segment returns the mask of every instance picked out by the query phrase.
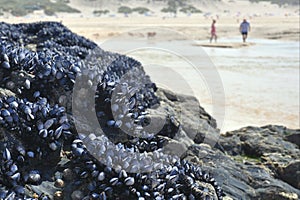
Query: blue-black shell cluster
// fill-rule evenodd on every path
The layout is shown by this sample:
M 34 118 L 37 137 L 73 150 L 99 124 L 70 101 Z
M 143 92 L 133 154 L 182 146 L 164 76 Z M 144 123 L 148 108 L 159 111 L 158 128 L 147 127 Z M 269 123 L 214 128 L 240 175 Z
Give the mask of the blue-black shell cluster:
M 222 199 L 223 193 L 220 187 L 209 173 L 202 171 L 200 167 L 172 156 L 166 156 L 161 158 L 169 160 L 171 164 L 156 164 L 160 167 L 147 173 L 140 171 L 143 166 L 131 166 L 131 169 L 136 169 L 136 173 L 126 170 L 127 166 L 123 165 L 118 168 L 103 164 L 92 153 L 87 150 L 84 140 L 74 125 L 75 121 L 72 111 L 72 92 L 77 76 L 86 76 L 91 86 L 95 88 L 95 95 L 90 102 L 81 96 L 78 102 L 82 104 L 91 105 L 97 114 L 98 120 L 107 137 L 98 137 L 92 134 L 88 136 L 91 144 L 98 139 L 102 147 L 108 138 L 116 145 L 116 150 L 123 149 L 141 153 L 152 152 L 159 158 L 157 151 L 164 146 L 168 138 L 173 138 L 179 125 L 174 122 L 174 116 L 167 116 L 166 123 L 160 132 L 156 135 L 145 133 L 149 137 L 139 138 L 125 134 L 120 128 L 125 114 L 132 118 L 134 124 L 126 124 L 129 128 L 135 124 L 142 127 L 148 124 L 148 118 L 147 109 L 159 105 L 159 99 L 155 93 L 157 89 L 155 85 L 145 73 L 140 63 L 133 59 L 125 56 L 104 51 L 94 43 L 73 33 L 61 24 L 54 22 L 41 22 L 28 24 L 12 24 L 0 23 L 0 88 L 4 90 L 0 95 L 0 199 L 89 199 L 185 199 Z M 46 181 L 54 182 L 56 172 L 66 173 L 68 171 L 72 176 L 62 176 L 66 184 L 63 189 L 57 188 L 62 191 L 63 197 L 53 194 L 39 193 L 34 195 L 27 186 L 34 185 L 38 186 Z M 122 115 L 122 108 L 112 102 L 112 94 L 126 73 L 128 82 L 124 84 L 124 93 L 131 93 L 127 109 Z M 209 183 L 214 189 L 216 196 L 212 195 L 204 185 L 199 183 Z M 112 113 L 119 110 L 121 114 L 115 119 Z M 109 155 L 106 159 L 112 159 L 123 155 Z M 137 84 L 144 84 L 136 89 L 130 82 Z M 63 157 L 66 161 L 62 164 Z

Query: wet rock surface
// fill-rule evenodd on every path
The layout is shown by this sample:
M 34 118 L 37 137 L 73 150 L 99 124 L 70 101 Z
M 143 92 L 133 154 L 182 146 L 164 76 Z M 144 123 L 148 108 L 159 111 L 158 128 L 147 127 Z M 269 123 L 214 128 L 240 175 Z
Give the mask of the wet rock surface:
M 238 193 L 244 195 L 249 198 L 261 198 L 265 199 L 269 198 L 274 199 L 297 199 L 300 195 L 299 185 L 300 181 L 300 170 L 299 165 L 300 155 L 299 146 L 295 145 L 295 140 L 288 139 L 290 135 L 300 134 L 300 130 L 292 130 L 285 127 L 269 125 L 270 126 L 258 127 L 246 127 L 235 131 L 229 132 L 220 137 L 219 143 L 222 145 L 231 160 L 225 162 L 234 164 L 230 170 L 240 168 L 239 173 L 243 174 L 244 178 L 239 180 L 246 186 L 251 188 L 253 192 L 253 196 L 247 196 L 250 194 L 243 193 L 243 189 Z M 230 178 L 235 176 L 229 176 Z M 228 190 L 224 188 L 225 191 Z
M 194 97 L 180 95 L 173 92 L 157 88 L 145 73 L 141 64 L 137 61 L 122 55 L 104 51 L 94 43 L 73 33 L 59 23 L 46 22 L 40 23 L 11 25 L 0 23 L 0 160 L 1 164 L 0 177 L 0 199 L 160 199 L 296 199 L 300 198 L 299 183 L 299 138 L 300 130 L 291 130 L 281 126 L 248 127 L 221 135 L 215 120 L 202 108 Z M 141 129 L 152 123 L 149 119 L 153 120 L 159 129 L 155 135 L 148 129 Z M 91 110 L 96 118 L 90 118 Z M 160 121 L 164 122 L 160 128 Z

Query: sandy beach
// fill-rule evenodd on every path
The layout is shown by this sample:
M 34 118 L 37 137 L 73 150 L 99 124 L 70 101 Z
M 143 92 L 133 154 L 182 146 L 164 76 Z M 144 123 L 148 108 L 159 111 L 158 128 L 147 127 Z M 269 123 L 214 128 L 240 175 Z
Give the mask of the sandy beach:
M 287 126 L 291 128 L 299 128 L 299 15 L 294 13 L 295 8 L 282 9 L 269 4 L 261 5 L 251 4 L 256 13 L 264 13 L 266 8 L 275 15 L 257 15 L 249 12 L 250 6 L 243 11 L 240 6 L 233 7 L 230 14 L 219 13 L 218 8 L 211 8 L 212 14 L 208 16 L 201 14 L 189 16 L 179 14 L 176 18 L 162 15 L 144 16 L 130 15 L 126 17 L 120 14 L 112 16 L 95 17 L 88 13 L 88 8 L 82 8 L 87 14 L 59 14 L 55 17 L 51 17 L 37 14 L 24 17 L 0 17 L 0 21 L 12 23 L 43 21 L 56 21 L 61 22 L 74 32 L 93 40 L 105 49 L 125 53 L 121 46 L 127 44 L 131 41 L 140 41 L 142 46 L 161 47 L 161 43 L 171 44 L 172 48 L 180 49 L 183 41 L 188 41 L 186 55 L 189 59 L 198 56 L 197 51 L 205 51 L 208 57 L 216 67 L 222 81 L 225 97 L 225 117 L 214 116 L 211 93 L 210 89 L 199 89 L 199 85 L 204 84 L 196 81 L 200 78 L 192 73 L 185 75 L 187 79 L 192 79 L 191 88 L 193 88 L 194 94 L 199 100 L 201 105 L 219 121 L 221 131 L 225 132 L 249 125 L 261 126 L 268 124 L 277 124 Z M 178 65 L 178 60 L 147 52 L 136 52 L 131 54 L 144 64 L 155 60 L 165 65 Z M 241 37 L 239 33 L 239 25 L 243 18 L 247 18 L 251 25 L 251 31 L 249 35 L 249 42 L 246 46 L 241 43 Z M 218 46 L 208 43 L 210 35 L 210 26 L 213 18 L 217 20 Z M 104 46 L 119 37 L 127 39 L 126 44 L 121 41 L 113 47 Z M 178 73 L 188 72 L 188 67 L 184 65 L 174 66 L 183 70 Z M 154 37 L 147 38 L 149 33 L 155 33 Z M 170 34 L 167 30 L 174 31 L 175 34 Z M 272 53 L 264 55 L 267 50 Z M 285 52 L 282 48 L 290 49 Z M 173 41 L 179 42 L 175 46 Z M 230 49 L 219 48 L 224 46 Z M 240 13 L 238 15 L 232 13 Z
M 202 16 L 193 16 L 189 17 L 185 16 L 175 18 L 149 17 L 142 16 L 138 17 L 134 16 L 124 17 L 120 16 L 111 18 L 112 17 L 74 17 L 70 16 L 56 17 L 37 17 L 33 16 L 29 18 L 20 18 L 16 17 L 4 18 L 0 18 L 1 21 L 12 23 L 43 21 L 56 21 L 61 22 L 77 34 L 82 35 L 94 41 L 102 41 L 132 30 L 149 28 L 153 29 L 158 28 L 165 28 L 180 32 L 185 35 L 187 39 L 201 40 L 210 38 L 210 32 L 211 18 L 206 18 Z M 257 38 L 288 40 L 299 40 L 299 16 L 286 17 L 270 16 L 268 17 L 258 17 L 250 19 L 252 30 L 250 36 Z M 219 39 L 226 37 L 239 36 L 239 25 L 242 19 L 243 18 L 238 19 L 235 17 L 221 17 L 217 22 L 217 31 Z M 162 35 L 157 32 L 156 39 L 161 40 L 171 40 L 177 38 L 171 38 L 167 35 Z M 147 37 L 147 32 L 141 30 L 139 35 L 131 35 L 134 37 Z

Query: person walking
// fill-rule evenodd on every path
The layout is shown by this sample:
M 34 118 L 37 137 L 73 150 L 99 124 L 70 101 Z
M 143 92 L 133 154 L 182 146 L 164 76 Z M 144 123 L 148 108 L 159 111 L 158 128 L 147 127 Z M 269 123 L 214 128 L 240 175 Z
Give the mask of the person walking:
M 215 42 L 217 41 L 216 28 L 215 23 L 216 25 L 216 20 L 213 20 L 211 27 L 211 31 L 210 44 L 214 38 Z
M 244 19 L 242 23 L 240 25 L 240 33 L 242 34 L 243 42 L 247 42 L 246 41 L 248 35 L 248 32 L 250 32 L 250 23 L 246 21 L 248 20 Z

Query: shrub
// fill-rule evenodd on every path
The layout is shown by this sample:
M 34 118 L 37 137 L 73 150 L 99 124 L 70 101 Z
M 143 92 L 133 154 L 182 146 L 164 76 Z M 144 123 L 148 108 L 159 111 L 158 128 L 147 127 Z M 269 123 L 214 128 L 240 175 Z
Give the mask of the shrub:
M 104 15 L 109 13 L 111 11 L 107 10 L 94 10 L 93 13 L 94 15 L 101 16 L 103 13 Z
M 160 11 L 162 12 L 167 13 L 176 13 L 177 11 L 178 10 L 170 7 L 166 8 L 164 8 Z
M 121 13 L 128 14 L 132 13 L 132 9 L 129 7 L 125 6 L 121 6 L 120 8 L 119 6 L 118 12 Z
M 191 5 L 184 7 L 180 9 L 180 12 L 187 13 L 202 13 L 202 11 L 198 9 Z
M 49 9 L 44 9 L 44 13 L 49 16 L 53 16 L 55 13 L 53 10 Z
M 4 12 L 5 11 L 11 12 L 12 15 L 19 16 L 23 16 L 36 10 L 43 10 L 44 8 L 44 12 L 48 15 L 52 15 L 56 12 L 81 12 L 71 7 L 70 7 L 66 4 L 67 0 L 57 0 L 55 4 L 49 0 L 8 0 L 0 0 L 0 6 Z
M 150 11 L 148 8 L 142 7 L 135 7 L 137 8 L 133 8 L 132 11 L 134 12 L 138 12 L 140 14 L 144 14 Z

